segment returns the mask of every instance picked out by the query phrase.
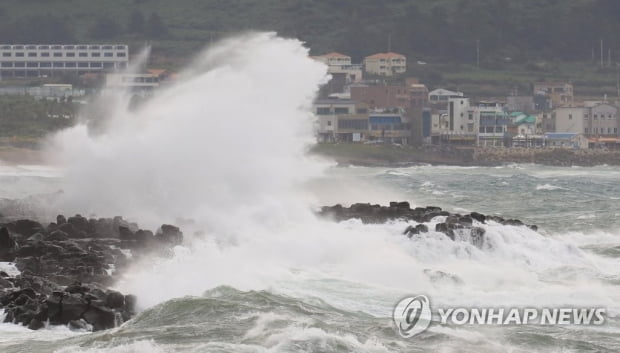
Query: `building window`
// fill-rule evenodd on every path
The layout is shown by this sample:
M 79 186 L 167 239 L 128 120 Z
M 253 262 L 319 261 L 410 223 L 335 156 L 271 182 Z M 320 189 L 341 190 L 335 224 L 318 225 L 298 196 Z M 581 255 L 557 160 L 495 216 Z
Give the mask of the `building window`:
M 608 114 L 608 119 L 611 120 L 612 118 L 612 114 Z
M 608 134 L 611 134 L 611 128 L 608 128 Z
M 92 52 L 91 55 L 91 57 L 99 57 L 102 55 L 98 52 Z
M 572 114 L 569 114 L 569 120 L 572 120 L 573 117 Z
M 126 57 L 126 54 L 123 52 L 119 52 L 115 55 L 118 57 Z
M 40 65 L 41 68 L 50 68 L 52 67 L 52 63 L 50 62 L 41 62 Z
M 316 111 L 317 115 L 329 115 L 330 113 L 330 108 L 328 107 L 318 107 Z
M 18 52 L 14 54 L 16 55 L 14 56 L 19 57 L 24 57 L 24 53 L 22 52 Z
M 587 135 L 588 132 L 588 128 L 585 128 L 584 131 Z
M 598 115 L 596 114 L 595 113 L 593 117 L 595 121 L 596 120 L 598 119 Z
M 35 52 L 29 52 L 28 55 L 28 57 L 36 57 L 37 55 L 37 53 Z
M 28 62 L 27 65 L 27 67 L 32 68 L 37 68 L 38 66 L 38 62 Z
M 88 55 L 88 53 L 86 52 L 79 52 L 78 55 L 80 57 L 87 57 Z
M 75 57 L 75 53 L 73 52 L 67 52 L 66 55 L 66 57 Z
M 9 67 L 7 68 L 13 67 L 13 63 L 11 62 L 2 62 L 1 65 L 1 67 Z
M 75 62 L 67 62 L 65 65 L 66 68 L 75 68 L 77 66 Z
M 90 63 L 86 62 L 79 62 L 78 65 L 79 68 L 88 68 L 89 66 L 88 64 Z
M 332 126 L 332 121 L 328 120 L 330 121 L 327 121 L 327 126 Z
M 91 62 L 90 67 L 93 68 L 101 68 L 103 66 L 101 62 Z
M 54 52 L 53 55 L 53 57 L 62 57 L 62 53 L 60 52 Z
M 349 114 L 349 108 L 343 107 L 338 107 L 334 109 L 334 113 L 337 114 Z
M 618 132 L 618 128 L 614 128 L 614 133 L 617 133 Z
M 64 63 L 60 62 L 54 62 L 53 65 L 54 68 L 64 68 Z
M 111 52 L 105 52 L 104 55 L 104 57 L 113 57 L 113 53 Z
M 5 52 L 1 54 L 3 55 L 1 56 L 6 57 L 11 57 L 11 53 L 9 52 Z
M 42 52 L 41 55 L 41 57 L 49 57 L 50 55 L 50 53 L 48 52 Z
M 15 62 L 14 65 L 14 67 L 21 68 L 25 67 L 25 62 Z

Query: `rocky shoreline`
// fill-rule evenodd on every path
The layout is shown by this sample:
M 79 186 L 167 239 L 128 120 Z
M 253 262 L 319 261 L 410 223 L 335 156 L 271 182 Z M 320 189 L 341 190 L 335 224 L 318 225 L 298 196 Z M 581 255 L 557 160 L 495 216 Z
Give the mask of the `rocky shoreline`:
M 430 222 L 438 217 L 443 217 L 442 221 L 435 224 L 434 231 L 443 234 L 454 242 L 457 237 L 463 237 L 479 248 L 483 246 L 485 239 L 485 229 L 480 226 L 489 222 L 493 222 L 504 225 L 528 227 L 533 230 L 538 230 L 537 225 L 528 225 L 517 219 L 506 219 L 502 217 L 473 212 L 464 215 L 445 211 L 438 207 L 432 206 L 411 208 L 409 202 L 390 202 L 389 206 L 382 206 L 377 204 L 363 203 L 356 203 L 347 208 L 340 205 L 322 207 L 318 214 L 323 217 L 338 221 L 353 219 L 360 219 L 363 223 L 376 224 L 384 223 L 394 220 L 413 221 L 419 224 L 410 226 L 403 230 L 403 234 L 411 238 L 415 235 L 429 232 L 429 226 L 425 224 Z
M 178 227 L 163 224 L 156 233 L 138 228 L 136 224 L 128 222 L 119 217 L 108 219 L 88 219 L 79 215 L 67 218 L 59 214 L 56 221 L 45 226 L 37 221 L 22 219 L 0 224 L 0 262 L 10 262 L 20 271 L 16 276 L 0 270 L 0 310 L 4 310 L 4 322 L 20 324 L 34 330 L 40 329 L 48 325 L 67 325 L 71 328 L 97 331 L 115 327 L 128 320 L 136 313 L 137 298 L 130 294 L 123 294 L 109 288 L 130 264 L 145 256 L 170 256 L 173 247 L 182 243 L 183 235 Z
M 96 331 L 113 328 L 132 318 L 136 313 L 137 298 L 133 294 L 121 293 L 110 288 L 131 264 L 146 256 L 170 257 L 174 247 L 183 243 L 183 234 L 179 228 L 171 225 L 162 225 L 155 234 L 119 217 L 111 218 L 89 219 L 79 215 L 67 218 L 59 214 L 54 222 L 44 225 L 31 219 L 22 219 L 0 222 L 0 262 L 13 264 L 19 273 L 0 272 L 0 308 L 4 313 L 4 322 L 19 324 L 35 330 L 51 325 L 67 325 L 70 329 Z M 367 203 L 356 203 L 347 208 L 340 205 L 322 207 L 317 215 L 336 221 L 359 219 L 365 223 L 384 223 L 394 220 L 413 221 L 417 223 L 403 229 L 403 235 L 411 238 L 434 231 L 453 241 L 465 240 L 482 249 L 485 243 L 485 230 L 481 225 L 493 222 L 506 225 L 527 227 L 536 230 L 537 226 L 525 224 L 519 220 L 481 214 L 476 212 L 465 214 L 451 213 L 434 206 L 411 208 L 409 202 L 390 202 L 389 206 L 374 205 Z

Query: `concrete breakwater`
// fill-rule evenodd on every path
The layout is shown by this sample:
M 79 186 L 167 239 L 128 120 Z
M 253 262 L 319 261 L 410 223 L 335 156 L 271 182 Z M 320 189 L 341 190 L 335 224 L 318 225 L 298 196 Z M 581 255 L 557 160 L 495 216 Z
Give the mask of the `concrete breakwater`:
M 473 158 L 474 164 L 486 164 L 521 163 L 531 163 L 554 166 L 578 166 L 613 165 L 620 165 L 620 151 L 615 151 L 596 149 L 579 150 L 560 148 L 539 149 L 529 148 L 478 148 L 473 150 Z
M 608 165 L 620 165 L 620 151 L 596 149 L 579 150 L 560 148 L 515 148 L 493 147 L 476 147 L 440 145 L 413 146 L 387 145 L 371 145 L 344 143 L 340 144 L 318 144 L 310 152 L 324 156 L 336 161 L 341 165 L 376 166 L 402 166 L 420 164 L 445 165 L 480 166 L 493 166 L 514 163 L 530 163 L 554 166 L 585 166 Z

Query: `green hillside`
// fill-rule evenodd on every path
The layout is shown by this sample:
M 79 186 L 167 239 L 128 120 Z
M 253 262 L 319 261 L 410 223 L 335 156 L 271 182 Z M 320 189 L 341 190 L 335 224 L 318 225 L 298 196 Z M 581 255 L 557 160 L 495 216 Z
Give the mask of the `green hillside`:
M 571 79 L 585 83 L 584 94 L 596 95 L 615 92 L 615 69 L 595 68 L 600 56 L 599 41 L 604 40 L 606 60 L 609 53 L 614 63 L 620 54 L 620 2 L 615 0 L 324 0 L 15 0 L 3 0 L 0 4 L 0 42 L 10 43 L 77 42 L 128 42 L 135 51 L 146 43 L 153 43 L 155 65 L 171 68 L 179 67 L 194 53 L 218 38 L 248 30 L 268 30 L 304 40 L 315 54 L 336 50 L 349 54 L 359 61 L 365 55 L 390 48 L 408 56 L 410 62 L 423 61 L 430 64 L 423 67 L 411 64 L 409 74 L 420 76 L 431 85 L 469 86 L 483 94 L 486 90 L 500 93 L 517 88 L 526 89 L 529 82 L 541 78 Z M 480 68 L 476 67 L 476 41 L 480 42 Z M 497 83 L 503 84 L 498 92 Z

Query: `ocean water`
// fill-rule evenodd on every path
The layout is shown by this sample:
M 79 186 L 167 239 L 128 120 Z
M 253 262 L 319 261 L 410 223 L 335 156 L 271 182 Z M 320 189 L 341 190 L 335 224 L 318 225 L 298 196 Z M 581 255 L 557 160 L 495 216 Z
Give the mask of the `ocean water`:
M 73 332 L 63 327 L 50 327 L 36 332 L 11 324 L 0 324 L 0 352 L 528 352 L 620 352 L 620 206 L 620 167 L 563 168 L 513 164 L 495 168 L 424 166 L 400 168 L 339 167 L 328 161 L 304 154 L 313 140 L 313 118 L 309 108 L 327 69 L 307 57 L 308 52 L 300 42 L 263 32 L 229 39 L 206 51 L 181 75 L 181 79 L 136 110 L 127 109 L 128 96 L 102 97 L 103 116 L 109 117 L 94 131 L 85 123 L 51 137 L 48 149 L 51 166 L 0 166 L 0 198 L 19 199 L 42 215 L 79 213 L 97 216 L 121 215 L 151 229 L 167 221 L 182 225 L 186 241 L 170 259 L 147 259 L 132 266 L 114 288 L 138 295 L 140 314 L 116 329 L 96 333 Z M 403 296 L 427 294 L 433 307 L 606 307 L 607 320 L 604 326 L 451 326 L 434 322 L 426 332 L 407 340 L 396 333 L 391 317 L 394 306 Z M 410 223 L 399 221 L 367 226 L 355 219 L 337 223 L 316 218 L 314 211 L 322 205 L 359 202 L 385 203 L 406 200 L 417 206 L 435 205 L 456 213 L 475 211 L 518 219 L 539 226 L 539 230 L 485 223 L 485 245 L 480 248 L 433 231 L 409 239 L 401 233 Z M 0 267 L 15 271 L 8 263 Z
M 296 226 L 289 224 L 281 228 L 282 234 L 253 234 L 251 238 L 224 243 L 208 237 L 178 250 L 173 260 L 148 264 L 149 269 L 138 268 L 117 288 L 140 295 L 143 312 L 117 329 L 98 333 L 72 332 L 58 326 L 35 332 L 9 324 L 0 324 L 0 347 L 3 352 L 424 352 L 614 352 L 620 351 L 620 241 L 618 211 L 613 200 L 620 198 L 619 167 L 561 168 L 530 165 L 514 165 L 495 168 L 423 166 L 398 169 L 334 167 L 304 187 L 320 202 L 330 200 L 339 188 L 344 203 L 364 201 L 409 200 L 415 205 L 437 205 L 451 211 L 474 211 L 515 217 L 540 226 L 538 233 L 520 226 L 485 225 L 490 246 L 481 250 L 466 242 L 453 242 L 435 231 L 411 240 L 401 234 L 407 224 L 401 221 L 383 225 L 364 225 L 355 220 L 333 223 L 311 218 Z M 604 326 L 443 326 L 435 322 L 426 333 L 406 340 L 395 333 L 391 319 L 392 308 L 404 295 L 426 293 L 435 306 L 508 307 L 606 307 L 608 316 Z M 41 176 L 28 172 L 20 176 L 17 169 L 0 176 L 0 180 L 18 177 L 22 185 L 41 183 Z M 373 185 L 384 193 L 364 198 L 366 191 Z M 454 277 L 428 276 L 428 270 L 444 272 Z M 51 192 L 59 183 L 45 172 Z

